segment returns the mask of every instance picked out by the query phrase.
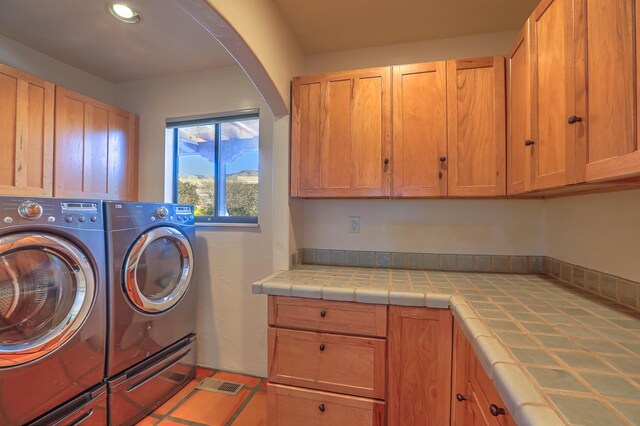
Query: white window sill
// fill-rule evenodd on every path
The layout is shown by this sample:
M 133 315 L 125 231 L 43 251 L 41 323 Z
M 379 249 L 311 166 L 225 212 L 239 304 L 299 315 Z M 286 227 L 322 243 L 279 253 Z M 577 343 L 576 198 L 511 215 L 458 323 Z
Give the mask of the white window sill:
M 196 228 L 201 228 L 199 227 L 206 228 L 259 228 L 261 224 L 257 223 L 217 223 L 195 222 Z

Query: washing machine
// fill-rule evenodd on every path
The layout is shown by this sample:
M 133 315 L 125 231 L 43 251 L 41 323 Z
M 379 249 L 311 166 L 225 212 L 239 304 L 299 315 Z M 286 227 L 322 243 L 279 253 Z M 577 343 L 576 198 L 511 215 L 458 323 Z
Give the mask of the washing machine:
M 112 424 L 133 424 L 152 411 L 189 382 L 195 375 L 195 291 L 192 281 L 194 263 L 195 227 L 193 205 L 126 202 L 104 202 L 107 249 L 109 324 L 106 374 L 107 372 L 109 417 Z
M 19 425 L 27 423 L 100 384 L 104 378 L 106 342 L 106 291 L 105 245 L 102 205 L 100 201 L 29 198 L 2 196 L 0 200 L 0 425 Z

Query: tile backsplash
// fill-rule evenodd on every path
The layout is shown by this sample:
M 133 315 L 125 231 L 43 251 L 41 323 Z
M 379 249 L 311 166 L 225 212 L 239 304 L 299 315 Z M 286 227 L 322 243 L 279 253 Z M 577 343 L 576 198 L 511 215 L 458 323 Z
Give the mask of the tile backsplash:
M 317 249 L 309 249 L 305 248 L 292 255 L 291 264 L 310 264 L 348 266 L 409 269 L 475 272 L 536 273 L 543 273 L 544 263 L 544 256 L 473 255 L 469 254 L 441 254 L 364 251 Z
M 546 274 L 598 295 L 636 309 L 640 309 L 640 283 L 629 280 L 561 261 L 550 257 L 545 257 L 543 271 Z
M 543 256 L 525 256 L 413 253 L 319 249 L 304 248 L 291 255 L 291 265 L 303 264 L 410 269 L 473 272 L 546 274 L 580 288 L 635 309 L 640 310 L 640 284 L 629 280 Z

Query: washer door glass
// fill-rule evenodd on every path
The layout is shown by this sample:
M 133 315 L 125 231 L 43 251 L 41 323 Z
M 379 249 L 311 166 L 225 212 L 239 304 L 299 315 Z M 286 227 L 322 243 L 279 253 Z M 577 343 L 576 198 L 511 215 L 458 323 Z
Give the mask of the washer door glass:
M 22 364 L 41 357 L 52 351 L 70 338 L 80 326 L 89 314 L 95 290 L 93 272 L 90 263 L 82 252 L 73 244 L 59 237 L 46 234 L 17 233 L 0 238 L 0 368 Z
M 175 228 L 167 227 L 153 228 L 139 237 L 133 245 L 126 260 L 124 274 L 125 290 L 132 304 L 143 312 L 152 313 L 157 313 L 165 311 L 177 304 L 188 289 L 192 272 L 193 255 L 190 243 L 184 235 Z

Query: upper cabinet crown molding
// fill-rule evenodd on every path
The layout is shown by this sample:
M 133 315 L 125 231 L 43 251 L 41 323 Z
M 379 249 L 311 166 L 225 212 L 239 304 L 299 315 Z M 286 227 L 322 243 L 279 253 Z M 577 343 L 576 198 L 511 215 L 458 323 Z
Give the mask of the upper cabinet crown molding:
M 31 196 L 51 196 L 53 189 L 53 143 L 54 121 L 54 84 L 10 67 L 0 64 L 0 152 L 0 194 Z

